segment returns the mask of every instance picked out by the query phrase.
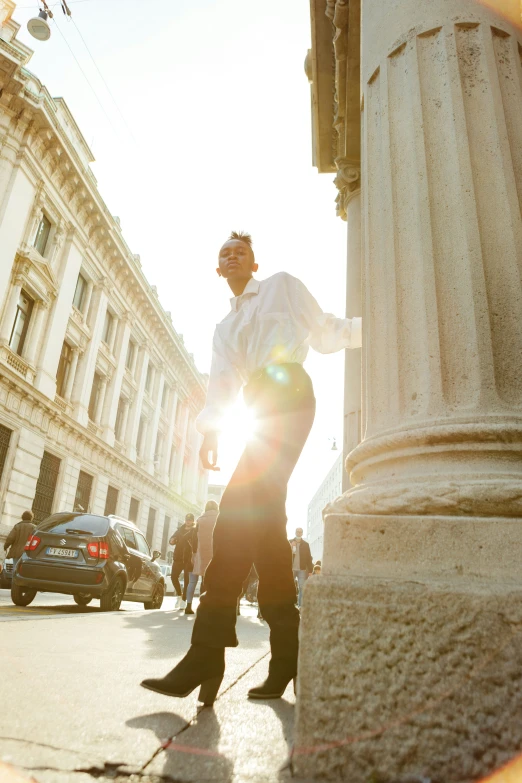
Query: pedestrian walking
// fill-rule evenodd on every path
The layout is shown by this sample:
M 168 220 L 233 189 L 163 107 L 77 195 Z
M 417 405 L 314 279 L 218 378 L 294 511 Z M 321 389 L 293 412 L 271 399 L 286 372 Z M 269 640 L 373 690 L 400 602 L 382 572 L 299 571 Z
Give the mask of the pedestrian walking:
M 194 614 L 192 607 L 192 603 L 195 590 L 200 577 L 202 578 L 202 582 L 200 590 L 200 594 L 204 592 L 204 575 L 207 567 L 212 557 L 212 536 L 218 513 L 219 507 L 216 501 L 210 500 L 206 504 L 204 513 L 198 518 L 196 523 L 197 541 L 197 551 L 195 555 L 192 571 L 189 576 L 189 581 L 186 600 L 185 614 L 189 615 Z
M 303 528 L 297 528 L 295 532 L 295 537 L 289 541 L 292 551 L 292 566 L 294 578 L 298 585 L 297 598 L 297 604 L 299 608 L 302 606 L 302 599 L 304 586 L 307 578 L 313 571 L 314 566 L 309 545 L 303 538 Z
M 194 515 L 191 513 L 186 513 L 184 523 L 172 536 L 169 543 L 174 546 L 173 561 L 172 565 L 171 578 L 177 596 L 176 600 L 175 609 L 185 608 L 186 604 L 186 598 L 189 581 L 189 575 L 192 570 L 193 564 L 193 556 L 197 549 L 197 534 L 195 526 Z M 183 592 L 178 578 L 183 571 L 184 577 L 184 581 Z
M 204 438 L 200 452 L 203 468 L 218 471 L 218 434 L 223 413 L 234 401 L 242 385 L 245 402 L 257 417 L 256 436 L 248 442 L 222 498 L 213 538 L 213 556 L 205 575 L 205 590 L 198 607 L 189 652 L 164 678 L 143 680 L 142 686 L 167 695 L 184 697 L 201 685 L 199 700 L 212 705 L 225 672 L 225 647 L 238 645 L 235 628 L 237 597 L 254 562 L 259 576 L 259 606 L 270 628 L 271 656 L 267 681 L 248 692 L 250 698 L 279 698 L 297 673 L 299 612 L 296 606 L 291 551 L 286 534 L 286 486 L 310 431 L 315 413 L 315 399 L 311 380 L 302 365 L 310 345 L 323 354 L 360 345 L 361 319 L 339 319 L 324 313 L 302 282 L 283 271 L 260 282 L 252 277 L 258 269 L 249 234 L 233 233 L 220 249 L 217 273 L 227 281 L 233 293 L 230 312 L 215 330 L 212 362 L 206 404 L 196 423 Z
M 37 528 L 33 522 L 34 516 L 33 511 L 27 510 L 22 513 L 21 520 L 15 524 L 7 536 L 4 543 L 4 549 L 6 552 L 6 557 L 13 559 L 13 575 L 14 575 L 18 561 L 22 555 L 27 542 Z

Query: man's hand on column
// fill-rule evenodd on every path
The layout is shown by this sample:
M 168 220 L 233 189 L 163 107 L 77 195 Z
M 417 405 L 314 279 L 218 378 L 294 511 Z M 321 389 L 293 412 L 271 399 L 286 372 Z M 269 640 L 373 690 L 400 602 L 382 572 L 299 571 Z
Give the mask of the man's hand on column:
M 217 466 L 218 456 L 218 440 L 217 433 L 213 432 L 210 432 L 204 435 L 204 439 L 199 453 L 202 465 L 206 469 L 214 471 L 218 471 L 221 469 Z

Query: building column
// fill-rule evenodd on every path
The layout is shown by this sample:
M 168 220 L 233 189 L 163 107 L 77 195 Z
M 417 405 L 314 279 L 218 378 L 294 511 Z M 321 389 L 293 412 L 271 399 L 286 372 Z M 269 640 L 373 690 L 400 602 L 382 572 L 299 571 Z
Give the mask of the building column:
M 172 386 L 170 397 L 168 419 L 168 427 L 165 446 L 162 460 L 161 471 L 161 480 L 167 485 L 169 485 L 171 478 L 169 474 L 169 463 L 174 437 L 174 432 L 176 416 L 177 404 L 178 399 L 176 390 Z
M 136 377 L 138 388 L 130 412 L 128 424 L 127 441 L 129 448 L 129 456 L 131 460 L 136 461 L 137 454 L 136 451 L 136 441 L 139 425 L 142 407 L 146 376 L 149 359 L 149 352 L 145 344 L 139 348 L 139 362 Z
M 48 305 L 42 300 L 35 302 L 32 315 L 26 340 L 26 347 L 24 350 L 24 357 L 29 364 L 33 365 L 37 356 L 37 352 L 40 342 L 42 334 L 43 323 L 45 315 L 48 311 Z
M 22 281 L 18 278 L 17 278 L 11 288 L 8 300 L 5 309 L 4 316 L 0 333 L 0 343 L 8 344 L 11 334 L 14 322 L 16 311 L 22 288 Z
M 130 405 L 130 400 L 127 398 L 123 398 L 124 400 L 123 414 L 122 418 L 121 435 L 121 441 L 126 445 L 126 435 Z
M 107 388 L 108 380 L 107 376 L 103 376 L 100 382 L 100 386 L 98 398 L 96 404 L 95 415 L 94 417 L 96 425 L 100 423 L 101 415 L 103 409 Z
M 67 379 L 65 390 L 65 400 L 70 401 L 72 391 L 77 368 L 80 351 L 79 347 L 72 347 L 72 358 Z
M 89 320 L 89 324 L 91 331 L 91 338 L 77 370 L 72 395 L 72 401 L 75 406 L 74 415 L 80 424 L 87 427 L 88 419 L 88 408 L 96 364 L 107 306 L 108 299 L 106 287 L 102 284 L 97 286 L 93 300 L 93 305 Z
M 495 0 L 431 0 L 430 4 L 411 0 L 363 0 L 361 84 L 363 112 L 362 208 L 363 220 L 363 440 L 347 458 L 353 487 L 327 509 L 323 583 L 307 585 L 302 623 L 294 769 L 296 776 L 341 778 L 356 783 L 374 779 L 479 780 L 521 752 L 522 732 L 518 686 L 522 664 L 520 563 L 522 559 L 522 170 L 522 86 L 520 17 L 507 18 L 514 5 Z
M 109 388 L 106 397 L 104 409 L 101 422 L 103 429 L 103 437 L 109 445 L 113 446 L 115 438 L 114 429 L 121 390 L 123 377 L 125 372 L 125 362 L 128 343 L 131 331 L 131 326 L 130 317 L 122 318 L 115 326 L 113 337 L 111 341 L 112 345 L 111 351 L 117 358 L 117 365 Z
M 188 418 L 189 412 L 188 405 L 184 402 L 179 401 L 177 405 L 181 404 L 183 407 L 181 425 L 181 441 L 179 454 L 177 455 L 174 482 L 174 488 L 177 493 L 181 495 L 183 491 L 182 483 L 183 469 L 187 439 Z
M 92 280 L 89 280 L 87 284 L 87 288 L 85 301 L 83 311 L 84 320 L 86 321 L 88 317 L 93 292 L 94 288 L 94 284 Z

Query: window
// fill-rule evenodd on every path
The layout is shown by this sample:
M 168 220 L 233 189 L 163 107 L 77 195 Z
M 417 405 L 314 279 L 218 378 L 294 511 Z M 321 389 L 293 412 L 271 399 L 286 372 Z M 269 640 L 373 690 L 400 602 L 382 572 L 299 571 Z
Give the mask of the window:
M 105 516 L 112 515 L 116 514 L 117 505 L 119 493 L 118 489 L 114 487 L 109 485 L 107 491 L 104 513 Z
M 124 397 L 120 397 L 117 410 L 115 425 L 114 431 L 116 440 L 120 441 L 123 435 L 122 428 L 124 416 L 126 401 Z
M 22 355 L 28 327 L 34 303 L 32 299 L 22 290 L 20 294 L 9 343 L 11 350 L 18 355 Z
M 114 319 L 113 315 L 107 309 L 105 319 L 102 336 L 102 339 L 109 347 L 112 334 Z
M 77 513 L 62 513 L 53 514 L 44 524 L 39 526 L 39 530 L 59 534 L 63 534 L 67 532 L 67 528 L 79 528 L 96 537 L 106 536 L 109 530 L 109 523 L 105 518 L 99 515 L 93 515 L 87 514 L 83 515 L 79 519 Z
M 75 498 L 74 511 L 88 511 L 90 500 L 93 479 L 92 475 L 80 470 Z
M 73 304 L 76 309 L 82 313 L 84 312 L 85 300 L 86 302 L 87 287 L 88 285 L 86 280 L 80 272 L 78 277 L 75 291 L 73 300 Z
M 128 516 L 129 520 L 137 524 L 138 521 L 140 502 L 137 498 L 131 497 L 129 511 Z
M 90 399 L 89 402 L 88 411 L 89 417 L 91 421 L 95 422 L 96 413 L 101 390 L 102 376 L 95 372 L 94 376 Z
M 45 214 L 42 217 L 36 233 L 34 244 L 35 249 L 43 256 L 47 247 L 51 228 L 51 223 Z
M 131 529 L 125 526 L 119 524 L 116 526 L 118 531 L 122 536 L 126 545 L 132 549 L 137 550 L 137 544 L 134 533 Z
M 151 387 L 153 374 L 153 368 L 152 364 L 149 363 L 148 367 L 147 368 L 146 380 L 145 385 L 146 391 L 150 392 L 151 391 Z
M 161 550 L 163 559 L 167 559 L 167 553 L 169 538 L 169 534 L 171 519 L 169 516 L 165 516 L 164 521 Z
M 138 546 L 138 550 L 142 553 L 150 557 L 150 550 L 146 540 L 141 533 L 135 532 L 135 536 L 137 541 Z
M 12 431 L 6 427 L 0 424 L 0 480 L 1 480 L 9 448 L 10 440 Z
M 39 475 L 32 507 L 35 524 L 42 521 L 51 515 L 58 476 L 60 468 L 61 460 L 48 452 L 44 451 L 41 462 Z
M 132 340 L 129 340 L 127 351 L 126 360 L 126 368 L 132 371 L 135 353 L 136 345 Z
M 147 541 L 150 543 L 151 547 L 153 542 L 155 523 L 156 519 L 156 509 L 149 507 L 148 519 L 146 537 Z
M 66 341 L 63 344 L 56 377 L 57 387 L 57 394 L 61 397 L 65 397 L 65 393 L 72 363 L 73 351 L 70 345 Z
M 166 411 L 168 403 L 169 395 L 169 388 L 166 383 L 165 385 L 164 383 L 161 402 L 161 410 Z

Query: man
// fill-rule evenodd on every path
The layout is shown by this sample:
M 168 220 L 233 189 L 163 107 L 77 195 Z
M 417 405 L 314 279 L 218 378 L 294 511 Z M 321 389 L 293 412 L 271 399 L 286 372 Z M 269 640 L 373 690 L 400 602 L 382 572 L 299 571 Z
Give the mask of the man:
M 34 515 L 32 511 L 27 510 L 22 513 L 21 521 L 15 524 L 9 533 L 4 543 L 4 548 L 6 551 L 6 557 L 13 558 L 13 575 L 14 575 L 18 561 L 22 555 L 27 542 L 34 532 L 36 528 L 35 524 L 33 523 Z
M 212 537 L 219 509 L 217 502 L 213 500 L 209 500 L 206 504 L 204 513 L 198 517 L 196 524 L 197 544 L 197 551 L 194 559 L 192 572 L 190 573 L 188 589 L 186 593 L 186 602 L 185 614 L 189 615 L 193 614 L 192 605 L 195 590 L 200 577 L 202 578 L 202 584 L 200 589 L 200 593 L 204 593 L 204 585 L 203 581 L 206 569 L 212 557 Z
M 313 562 L 309 544 L 303 538 L 303 528 L 297 528 L 295 538 L 289 541 L 292 551 L 292 563 L 294 582 L 297 578 L 298 588 L 298 607 L 302 607 L 302 598 L 305 581 L 313 571 Z
M 285 505 L 287 484 L 312 426 L 316 408 L 312 384 L 302 365 L 310 346 L 323 353 L 360 346 L 361 319 L 339 319 L 324 313 L 302 282 L 283 271 L 261 282 L 252 277 L 258 269 L 249 235 L 234 232 L 220 249 L 218 275 L 226 280 L 232 291 L 231 311 L 215 329 L 212 362 L 206 404 L 196 423 L 204 438 L 199 454 L 204 468 L 218 471 L 218 434 L 222 415 L 244 385 L 244 399 L 257 416 L 256 436 L 250 440 L 222 497 L 213 540 L 213 556 L 205 575 L 205 590 L 198 607 L 190 648 L 184 659 L 164 678 L 143 680 L 142 686 L 167 695 L 183 697 L 201 685 L 199 700 L 212 705 L 224 674 L 224 647 L 238 645 L 235 629 L 237 599 L 253 563 L 259 575 L 258 601 L 262 614 L 270 628 L 271 657 L 268 678 L 262 685 L 249 691 L 250 698 L 279 698 L 297 672 L 299 612 L 296 606 L 291 551 L 287 538 Z
M 193 556 L 197 549 L 197 532 L 195 526 L 194 515 L 191 513 L 186 513 L 184 524 L 176 531 L 170 539 L 170 544 L 175 546 L 172 566 L 171 579 L 177 596 L 175 609 L 185 608 L 186 604 L 187 589 L 189 584 L 189 575 L 192 570 L 193 560 Z M 179 580 L 180 573 L 184 571 L 184 586 L 182 592 Z

